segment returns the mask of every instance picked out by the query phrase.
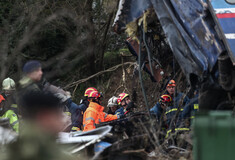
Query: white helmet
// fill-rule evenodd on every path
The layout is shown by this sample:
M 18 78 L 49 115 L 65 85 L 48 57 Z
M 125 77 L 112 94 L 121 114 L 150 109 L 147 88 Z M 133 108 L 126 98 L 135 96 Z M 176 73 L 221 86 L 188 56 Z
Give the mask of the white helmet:
M 14 80 L 8 77 L 9 78 L 4 79 L 2 83 L 2 89 L 5 90 L 15 90 L 15 84 Z
M 110 107 L 117 106 L 118 105 L 117 100 L 118 98 L 114 96 L 108 100 L 108 105 L 106 106 Z

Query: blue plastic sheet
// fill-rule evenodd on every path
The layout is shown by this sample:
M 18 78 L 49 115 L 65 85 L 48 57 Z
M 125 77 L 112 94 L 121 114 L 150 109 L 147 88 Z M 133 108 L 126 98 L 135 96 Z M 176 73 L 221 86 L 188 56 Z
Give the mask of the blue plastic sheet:
M 107 142 L 102 141 L 100 142 L 96 144 L 95 143 L 94 150 L 95 153 L 103 151 L 104 149 L 112 145 L 113 144 L 111 144 Z

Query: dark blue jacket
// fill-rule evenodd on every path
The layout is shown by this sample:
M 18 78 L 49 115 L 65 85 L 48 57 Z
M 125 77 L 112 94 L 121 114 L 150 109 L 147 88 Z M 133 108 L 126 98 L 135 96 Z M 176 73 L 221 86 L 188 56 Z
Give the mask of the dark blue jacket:
M 89 105 L 89 102 L 85 100 L 79 105 L 75 104 L 71 99 L 68 100 L 68 104 L 69 112 L 71 113 L 72 129 L 74 131 L 83 129 L 81 128 L 83 125 L 83 113 L 85 112 Z
M 150 113 L 156 116 L 157 119 L 160 120 L 160 118 L 163 112 L 163 109 L 161 107 L 159 102 L 157 102 L 157 103 L 154 107 L 150 109 Z
M 167 118 L 167 122 L 166 123 L 169 128 L 171 121 L 174 117 L 177 111 L 177 108 L 173 106 L 168 106 L 166 110 L 164 111 L 161 107 L 159 102 L 157 102 L 157 103 L 154 107 L 150 109 L 150 112 L 155 115 L 158 121 L 160 121 L 162 116 L 164 115 L 162 114 L 165 114 Z M 183 110 L 182 108 L 178 116 L 177 122 L 177 126 L 179 126 L 180 122 L 180 118 L 183 116 L 181 115 Z
M 122 107 L 120 108 L 115 111 L 115 115 L 119 115 L 118 116 L 124 115 L 125 111 L 126 112 L 124 108 Z
M 164 114 L 167 116 L 167 124 L 169 128 L 172 120 L 175 116 L 177 112 L 179 106 L 181 102 L 180 102 L 183 96 L 183 93 L 176 93 L 176 97 L 174 98 L 173 99 L 173 104 L 170 106 L 168 106 L 165 112 L 165 113 L 162 112 L 164 112 L 160 105 L 159 101 L 154 107 L 150 109 L 150 112 L 156 115 L 157 119 L 160 120 L 160 116 L 161 118 L 162 114 Z M 186 96 L 183 100 L 182 106 L 177 119 L 176 122 L 176 124 L 170 127 L 179 127 L 181 123 L 182 119 L 182 114 L 184 109 L 185 108 L 183 107 L 189 103 L 189 98 Z M 168 94 L 167 92 L 166 94 Z
M 199 109 L 198 104 L 198 93 L 196 96 L 191 99 L 190 100 L 188 104 L 189 105 L 186 105 L 182 114 L 182 119 L 188 119 L 190 120 L 194 118 L 195 114 Z
M 181 100 L 184 95 L 183 93 L 179 92 L 177 92 L 175 96 L 176 97 L 172 97 L 173 99 L 173 106 L 179 106 L 181 102 Z M 190 99 L 189 100 L 188 96 L 185 96 L 183 100 L 183 103 L 181 105 L 183 106 L 180 108 L 184 108 L 185 105 L 189 103 Z M 169 93 L 167 92 L 165 93 L 169 95 Z

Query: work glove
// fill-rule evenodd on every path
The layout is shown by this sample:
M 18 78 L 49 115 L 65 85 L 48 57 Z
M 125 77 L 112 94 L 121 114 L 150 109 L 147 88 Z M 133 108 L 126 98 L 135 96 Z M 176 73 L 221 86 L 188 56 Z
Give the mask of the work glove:
M 61 93 L 55 93 L 57 94 L 53 94 L 58 98 L 59 98 L 62 103 L 66 102 L 68 99 L 69 98 Z
M 128 111 L 129 111 L 133 108 L 135 108 L 135 106 L 133 102 L 129 102 L 131 103 L 128 103 L 128 105 L 126 109 Z

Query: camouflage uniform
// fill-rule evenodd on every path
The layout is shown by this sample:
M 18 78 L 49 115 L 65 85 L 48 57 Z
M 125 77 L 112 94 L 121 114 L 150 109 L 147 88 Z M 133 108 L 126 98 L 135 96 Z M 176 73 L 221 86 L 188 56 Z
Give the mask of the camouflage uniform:
M 38 84 L 36 84 L 33 80 L 32 81 L 29 77 L 25 76 L 19 81 L 19 88 L 18 88 L 22 94 L 28 91 L 40 91 L 41 89 Z
M 22 127 L 20 131 L 20 134 L 17 140 L 7 146 L 6 152 L 2 158 L 0 158 L 0 159 L 9 160 L 13 160 L 11 159 L 18 160 L 74 160 L 75 158 L 70 155 L 69 154 L 64 152 L 59 146 L 59 145 L 55 143 L 55 137 L 44 132 L 38 128 L 35 127 L 35 125 L 24 122 Z
M 21 115 L 23 111 L 22 112 L 22 107 L 20 107 L 24 105 L 24 101 L 23 98 L 25 94 L 36 91 L 41 91 L 41 90 L 38 84 L 31 80 L 29 77 L 26 76 L 22 78 L 19 82 L 19 86 L 17 88 L 17 97 L 16 99 L 19 111 L 20 116 Z

